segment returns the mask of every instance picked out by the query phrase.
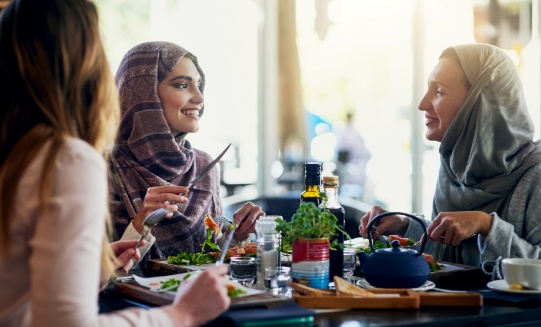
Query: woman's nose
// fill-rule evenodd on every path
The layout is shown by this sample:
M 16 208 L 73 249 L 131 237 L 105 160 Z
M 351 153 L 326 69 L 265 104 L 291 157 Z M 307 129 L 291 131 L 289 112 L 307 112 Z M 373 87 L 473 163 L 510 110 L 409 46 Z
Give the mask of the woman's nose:
M 198 88 L 197 91 L 195 91 L 191 100 L 192 102 L 196 103 L 200 103 L 204 102 L 204 97 L 200 90 Z
M 430 103 L 426 98 L 426 93 L 420 101 L 417 108 L 419 109 L 417 110 L 423 111 L 428 110 L 430 107 Z

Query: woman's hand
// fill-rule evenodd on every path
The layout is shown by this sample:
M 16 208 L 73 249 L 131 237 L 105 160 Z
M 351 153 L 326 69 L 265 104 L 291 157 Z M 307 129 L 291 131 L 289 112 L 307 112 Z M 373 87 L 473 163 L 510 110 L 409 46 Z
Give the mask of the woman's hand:
M 133 265 L 133 261 L 130 259 L 140 260 L 141 256 L 139 250 L 134 248 L 137 243 L 137 240 L 131 240 L 129 241 L 117 241 L 109 244 L 110 250 L 115 257 L 113 261 L 113 266 L 117 273 L 117 274 L 122 275 L 126 274 L 131 269 Z M 108 272 L 102 271 L 101 282 L 100 280 L 101 289 L 105 288 L 111 276 Z M 141 246 L 145 245 L 145 241 L 143 240 L 140 245 Z
M 233 218 L 236 228 L 234 236 L 235 240 L 240 242 L 245 240 L 248 238 L 249 234 L 255 232 L 255 226 L 256 222 L 260 217 L 265 215 L 261 207 L 262 206 L 255 205 L 251 202 L 247 202 L 247 203 L 234 213 Z
M 228 280 L 226 276 L 228 269 L 227 265 L 222 265 L 209 268 L 196 276 L 181 283 L 174 300 L 173 305 L 163 308 L 170 316 L 172 320 L 178 323 L 182 322 L 184 326 L 199 326 L 215 318 L 229 307 L 231 301 L 228 295 L 227 286 Z
M 386 235 L 395 234 L 403 235 L 407 228 L 409 223 L 409 218 L 403 217 L 396 215 L 392 215 L 379 219 L 375 230 L 372 235 L 374 239 L 382 235 Z M 359 234 L 363 237 L 368 237 L 368 231 L 367 229 L 370 222 L 377 216 L 388 211 L 383 209 L 379 206 L 374 206 L 361 218 L 359 228 Z
M 134 218 L 133 221 L 134 228 L 140 233 L 142 233 L 142 223 L 145 217 L 146 217 L 152 212 L 160 208 L 164 208 L 172 212 L 166 215 L 167 218 L 172 217 L 174 212 L 179 210 L 177 203 L 184 203 L 188 202 L 188 198 L 184 196 L 190 190 L 183 186 L 166 185 L 164 186 L 148 187 L 143 203 L 143 205 Z
M 440 212 L 427 228 L 427 232 L 430 240 L 435 242 L 449 244 L 455 246 L 459 245 L 462 241 L 471 237 L 477 234 L 480 234 L 486 237 L 492 227 L 493 217 L 485 212 L 477 211 L 465 211 L 461 212 Z
M 134 248 L 138 241 L 139 240 L 131 240 L 129 241 L 118 241 L 114 242 L 109 245 L 112 253 L 116 256 L 116 258 L 113 263 L 115 268 L 119 273 L 126 274 L 132 268 L 133 264 L 132 258 L 137 261 L 141 259 L 141 255 L 138 249 Z M 140 247 L 144 245 L 145 241 L 143 240 L 139 246 Z

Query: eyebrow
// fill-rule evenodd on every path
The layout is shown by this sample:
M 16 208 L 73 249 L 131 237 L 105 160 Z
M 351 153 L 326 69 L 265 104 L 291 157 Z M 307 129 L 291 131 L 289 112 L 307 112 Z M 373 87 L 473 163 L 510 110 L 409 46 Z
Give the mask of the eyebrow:
M 450 88 L 449 87 L 447 84 L 440 82 L 442 81 L 436 80 L 428 80 L 428 84 L 431 86 L 433 85 L 437 86 L 441 86 L 446 88 Z
M 185 80 L 190 82 L 195 80 L 190 76 L 184 75 L 180 75 L 178 76 L 177 76 L 171 79 L 170 82 L 178 80 Z
M 193 81 L 193 78 L 189 76 L 184 75 L 180 75 L 175 77 L 170 80 L 171 81 L 179 80 L 180 79 L 189 81 Z

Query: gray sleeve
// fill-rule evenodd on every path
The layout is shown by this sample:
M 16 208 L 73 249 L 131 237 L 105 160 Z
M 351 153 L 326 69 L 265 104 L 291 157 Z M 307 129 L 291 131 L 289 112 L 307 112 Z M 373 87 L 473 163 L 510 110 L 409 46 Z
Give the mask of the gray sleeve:
M 493 223 L 490 231 L 486 238 L 480 236 L 478 242 L 481 253 L 481 259 L 483 262 L 487 260 L 494 260 L 499 256 L 505 258 L 512 257 L 535 258 L 541 258 L 541 166 L 537 165 L 525 173 L 523 177 L 517 185 L 510 199 L 508 211 L 505 217 L 492 212 Z

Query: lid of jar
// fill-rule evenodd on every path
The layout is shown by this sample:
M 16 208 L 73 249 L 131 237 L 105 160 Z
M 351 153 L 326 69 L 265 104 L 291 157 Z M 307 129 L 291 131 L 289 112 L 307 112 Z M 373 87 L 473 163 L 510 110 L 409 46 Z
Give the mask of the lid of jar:
M 326 185 L 335 185 L 337 186 L 339 182 L 339 177 L 337 176 L 333 176 L 334 175 L 330 176 L 323 176 L 323 184 Z
M 256 223 L 256 232 L 258 235 L 265 234 L 275 234 L 277 233 L 276 229 L 277 223 L 273 220 L 275 219 L 264 219 L 264 217 L 261 217 Z

